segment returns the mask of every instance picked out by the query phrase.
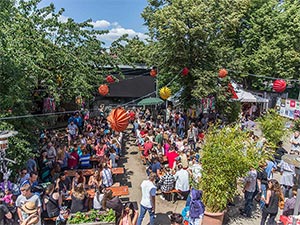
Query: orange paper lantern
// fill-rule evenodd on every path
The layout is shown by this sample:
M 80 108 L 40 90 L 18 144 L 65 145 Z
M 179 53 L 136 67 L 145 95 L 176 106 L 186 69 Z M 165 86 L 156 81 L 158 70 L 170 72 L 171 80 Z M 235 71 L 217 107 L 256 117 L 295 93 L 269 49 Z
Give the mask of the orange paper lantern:
M 150 76 L 152 77 L 156 77 L 157 73 L 157 70 L 155 69 L 151 69 L 150 72 Z
M 219 72 L 219 76 L 220 78 L 224 78 L 228 75 L 228 71 L 225 69 L 220 69 Z
M 127 127 L 129 123 L 129 119 L 130 117 L 124 109 L 120 107 L 117 108 L 112 110 L 107 118 L 107 119 L 110 124 L 111 128 L 115 131 L 120 132 L 124 131 Z
M 105 84 L 103 84 L 99 86 L 98 90 L 99 94 L 101 94 L 103 96 L 107 95 L 109 92 L 109 87 Z
M 287 85 L 285 81 L 281 79 L 277 79 L 279 80 L 275 80 L 273 83 L 273 90 L 279 93 L 281 93 L 285 91 L 286 87 L 286 85 Z

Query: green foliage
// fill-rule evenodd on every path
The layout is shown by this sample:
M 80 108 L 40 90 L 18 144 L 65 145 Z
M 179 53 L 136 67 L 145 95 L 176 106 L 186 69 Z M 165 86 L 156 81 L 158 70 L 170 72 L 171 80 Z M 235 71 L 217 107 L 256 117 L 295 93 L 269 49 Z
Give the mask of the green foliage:
M 149 43 L 146 47 L 148 55 L 147 60 L 148 65 L 157 65 L 160 72 L 158 79 L 166 85 L 185 65 L 191 70 L 187 77 L 178 76 L 173 85 L 177 87 L 185 87 L 181 102 L 192 104 L 193 100 L 213 95 L 222 95 L 230 79 L 221 80 L 217 78 L 218 71 L 221 67 L 230 68 L 229 74 L 230 78 L 242 83 L 246 89 L 258 89 L 271 90 L 268 85 L 272 81 L 256 77 L 248 76 L 249 73 L 284 78 L 299 79 L 300 59 L 299 53 L 300 47 L 299 43 L 300 23 L 300 5 L 299 1 L 255 0 L 237 1 L 239 0 L 227 1 L 223 0 L 217 1 L 210 0 L 206 1 L 198 0 L 148 0 L 148 4 L 142 14 L 149 31 Z M 229 112 L 231 106 L 219 104 L 221 111 L 225 106 Z M 225 101 L 221 100 L 221 104 L 229 100 L 228 96 Z
M 97 91 L 97 87 L 103 80 L 103 75 L 108 72 L 103 66 L 110 66 L 117 71 L 117 63 L 121 63 L 115 59 L 107 52 L 99 38 L 105 31 L 94 30 L 90 24 L 91 20 L 77 23 L 71 18 L 62 22 L 60 19 L 65 9 L 56 10 L 53 4 L 43 8 L 38 7 L 40 0 L 20 0 L 17 5 L 14 0 L 0 0 L 0 7 L 0 96 L 0 117 L 27 115 L 37 111 L 37 104 L 41 105 L 44 98 L 50 96 L 55 99 L 57 108 L 62 103 L 74 102 L 75 96 L 80 95 L 85 98 L 91 98 Z M 30 151 L 36 144 L 36 140 L 31 137 L 35 135 L 35 130 L 42 126 L 48 120 L 54 118 L 35 117 L 10 120 L 0 121 L 0 129 L 10 129 L 18 131 L 18 142 L 8 150 L 18 159 L 18 166 L 23 165 Z M 60 76 L 62 81 L 58 82 Z
M 202 151 L 202 163 L 203 171 L 199 187 L 203 192 L 203 201 L 206 207 L 209 212 L 221 212 L 225 210 L 228 202 L 235 196 L 237 189 L 237 179 L 245 175 L 246 172 L 252 167 L 258 167 L 259 161 L 262 160 L 268 156 L 266 150 L 260 150 L 256 148 L 255 144 L 249 140 L 248 133 L 242 132 L 239 126 L 235 125 L 236 126 L 227 126 L 220 130 L 213 126 L 206 135 L 205 142 Z
M 68 220 L 68 223 L 71 224 L 78 224 L 95 222 L 99 221 L 100 222 L 114 222 L 115 220 L 115 213 L 111 208 L 107 213 L 95 210 L 92 210 L 87 213 L 79 212 L 78 212 Z
M 263 116 L 258 119 L 259 124 L 263 134 L 267 141 L 269 145 L 275 147 L 279 141 L 282 141 L 286 133 L 285 127 L 285 123 L 288 121 L 277 113 L 275 110 L 271 109 Z
M 300 14 L 298 13 L 300 9 L 300 5 L 299 1 L 286 1 L 266 0 L 260 1 L 256 0 L 252 0 L 250 6 L 241 23 L 241 28 L 239 34 L 239 46 L 236 50 L 237 54 L 236 56 L 235 65 L 242 71 L 258 74 L 268 75 L 275 77 L 290 78 L 299 79 L 299 66 L 300 60 L 299 51 L 300 47 L 298 39 L 299 39 L 300 23 Z M 250 87 L 257 88 L 266 89 L 265 85 L 261 84 L 265 81 L 265 79 L 249 77 L 245 80 Z
M 293 130 L 296 131 L 300 131 L 300 119 L 299 118 L 295 120 L 294 121 Z
M 8 168 L 12 170 L 13 174 L 12 174 L 11 178 L 13 181 L 13 177 L 17 178 L 16 177 L 18 169 L 20 169 L 25 166 L 24 165 L 24 161 L 25 162 L 33 155 L 32 151 L 30 147 L 30 143 L 27 141 L 22 133 L 18 133 L 18 134 L 8 139 L 9 143 L 9 147 L 6 151 L 6 157 L 15 161 L 16 161 L 16 164 L 8 163 Z M 0 129 L 1 131 L 6 130 L 15 130 L 13 126 L 7 123 L 2 122 L 1 124 L 0 122 Z

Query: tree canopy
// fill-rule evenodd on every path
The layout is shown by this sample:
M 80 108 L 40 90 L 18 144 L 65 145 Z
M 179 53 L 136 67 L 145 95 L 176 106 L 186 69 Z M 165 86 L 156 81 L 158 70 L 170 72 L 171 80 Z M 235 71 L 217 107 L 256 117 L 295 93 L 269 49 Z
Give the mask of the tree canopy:
M 75 22 L 72 18 L 68 18 L 67 21 L 60 21 L 65 9 L 56 10 L 53 3 L 46 7 L 40 8 L 39 5 L 40 0 L 21 0 L 17 2 L 10 0 L 2 0 L 0 3 L 0 73 L 0 118 L 1 116 L 0 124 L 1 130 L 6 129 L 14 129 L 19 131 L 18 137 L 29 140 L 36 128 L 41 125 L 43 118 L 26 118 L 4 121 L 2 117 L 12 116 L 26 115 L 40 111 L 39 106 L 44 98 L 49 96 L 54 99 L 58 105 L 64 102 L 75 102 L 75 97 L 79 95 L 90 99 L 96 92 L 99 85 L 103 80 L 103 75 L 107 73 L 106 67 L 117 68 L 117 63 L 119 63 L 104 47 L 104 43 L 100 41 L 99 37 L 108 31 L 94 30 L 89 20 L 82 22 Z M 10 151 L 18 155 L 21 151 L 28 152 L 29 143 L 24 142 L 23 148 L 18 148 L 11 146 Z
M 151 51 L 148 49 L 150 59 L 152 64 L 156 64 L 164 78 L 174 76 L 182 68 L 186 66 L 190 69 L 190 74 L 186 77 L 179 76 L 177 82 L 185 88 L 184 95 L 185 100 L 205 97 L 211 94 L 219 96 L 219 100 L 226 100 L 223 98 L 229 79 L 217 79 L 218 70 L 223 67 L 228 68 L 230 77 L 238 82 L 243 83 L 246 88 L 255 89 L 265 89 L 272 80 L 258 77 L 249 76 L 249 73 L 274 77 L 299 79 L 299 20 L 300 16 L 299 11 L 300 1 L 279 1 L 275 0 L 267 1 L 250 0 L 244 1 L 228 1 L 175 0 L 171 1 L 165 0 L 148 0 L 148 5 L 144 10 L 142 15 L 149 30 Z M 269 81 L 266 86 L 265 80 Z

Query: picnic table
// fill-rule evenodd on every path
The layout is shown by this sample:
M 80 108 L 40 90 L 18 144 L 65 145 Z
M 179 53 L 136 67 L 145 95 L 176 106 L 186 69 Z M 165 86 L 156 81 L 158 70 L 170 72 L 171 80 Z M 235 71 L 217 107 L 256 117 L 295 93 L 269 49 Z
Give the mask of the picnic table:
M 111 170 L 112 174 L 116 174 L 114 175 L 120 174 L 124 174 L 125 171 L 123 167 L 115 167 L 117 168 L 112 168 Z
M 114 186 L 106 188 L 110 190 L 111 190 L 113 194 L 113 196 L 122 196 L 129 195 L 129 193 L 128 186 Z M 95 189 L 90 189 L 86 190 L 87 193 L 89 197 L 90 198 L 94 198 L 95 194 Z
M 74 177 L 77 170 L 78 171 L 82 171 L 84 177 L 85 176 L 90 176 L 94 174 L 95 170 L 94 168 L 92 169 L 87 169 L 71 170 L 67 170 L 65 171 L 67 176 L 72 177 Z M 123 167 L 115 167 L 117 168 L 112 168 L 111 170 L 112 174 L 124 174 L 125 171 Z
M 85 176 L 90 176 L 94 174 L 95 170 L 96 169 L 80 169 L 78 170 L 67 170 L 65 171 L 67 176 L 72 177 L 74 177 L 76 173 L 76 171 L 82 171 L 84 177 Z
M 128 186 L 113 186 L 108 188 L 106 188 L 112 191 L 113 196 L 124 196 L 129 195 L 129 193 Z

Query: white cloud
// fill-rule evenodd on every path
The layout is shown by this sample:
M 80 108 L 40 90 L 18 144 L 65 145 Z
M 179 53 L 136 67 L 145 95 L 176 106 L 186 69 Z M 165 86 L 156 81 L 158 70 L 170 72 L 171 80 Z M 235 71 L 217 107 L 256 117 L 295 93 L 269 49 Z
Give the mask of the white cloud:
M 105 42 L 111 42 L 117 39 L 123 35 L 127 33 L 129 38 L 133 38 L 133 37 L 137 36 L 142 40 L 144 40 L 149 37 L 145 34 L 140 32 L 136 32 L 136 31 L 132 29 L 128 29 L 124 28 L 116 22 L 111 23 L 111 25 L 112 28 L 108 30 L 109 32 L 109 33 L 98 36 L 100 37 L 98 38 Z
M 111 25 L 110 22 L 109 22 L 105 20 L 96 20 L 98 21 L 94 21 L 90 22 L 91 26 L 92 24 L 94 28 L 106 28 L 110 26 Z

